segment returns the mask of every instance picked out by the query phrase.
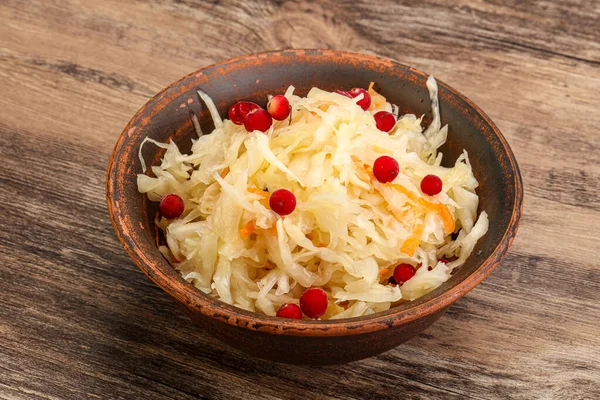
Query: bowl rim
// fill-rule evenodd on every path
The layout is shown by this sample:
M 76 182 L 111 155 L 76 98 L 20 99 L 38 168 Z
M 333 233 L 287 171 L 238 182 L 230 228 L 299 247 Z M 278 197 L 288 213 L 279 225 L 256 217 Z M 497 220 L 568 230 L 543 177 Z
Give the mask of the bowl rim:
M 291 55 L 309 57 L 317 55 L 327 60 L 334 58 L 353 59 L 381 65 L 400 67 L 427 80 L 428 74 L 391 59 L 351 52 L 319 49 L 289 49 L 291 50 L 268 51 L 239 56 L 212 64 L 197 70 L 168 85 L 146 102 L 136 113 L 128 123 L 117 140 L 109 161 L 106 178 L 106 199 L 110 219 L 119 241 L 135 263 L 155 284 L 180 303 L 209 317 L 233 326 L 245 329 L 280 335 L 307 336 L 345 336 L 369 333 L 401 325 L 445 309 L 472 289 L 490 274 L 500 263 L 515 237 L 521 217 L 523 204 L 523 189 L 521 175 L 514 155 L 502 133 L 489 117 L 475 104 L 464 95 L 442 81 L 436 79 L 437 84 L 451 93 L 473 110 L 490 128 L 502 145 L 503 150 L 509 159 L 515 193 L 511 215 L 508 226 L 502 238 L 496 247 L 477 269 L 460 282 L 425 302 L 404 308 L 402 306 L 362 317 L 323 321 L 282 319 L 244 310 L 229 304 L 203 293 L 182 279 L 173 281 L 160 267 L 162 262 L 154 262 L 141 252 L 136 243 L 123 233 L 124 224 L 129 223 L 135 227 L 139 226 L 117 215 L 115 209 L 118 205 L 117 193 L 118 177 L 115 159 L 120 149 L 129 137 L 128 132 L 133 121 L 169 88 L 177 87 L 180 83 L 193 76 L 215 67 L 222 67 L 252 60 L 259 63 L 269 57 L 289 56 Z M 164 259 L 162 261 L 172 268 Z

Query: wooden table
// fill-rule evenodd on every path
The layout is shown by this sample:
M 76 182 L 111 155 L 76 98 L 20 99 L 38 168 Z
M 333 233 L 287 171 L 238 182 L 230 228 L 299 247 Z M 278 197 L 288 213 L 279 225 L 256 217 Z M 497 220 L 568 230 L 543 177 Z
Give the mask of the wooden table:
M 318 1 L 298 5 L 288 1 L 236 1 L 4 0 L 0 2 L 0 368 L 0 399 L 323 399 L 436 398 L 600 399 L 600 52 L 600 5 L 594 1 L 461 1 L 453 5 L 441 0 L 397 1 Z M 333 48 L 386 56 L 434 74 L 470 97 L 492 117 L 510 142 L 522 169 L 526 195 L 523 222 L 513 247 L 498 270 L 451 309 L 438 323 L 405 345 L 380 356 L 343 366 L 316 368 L 280 365 L 249 358 L 202 334 L 176 308 L 173 302 L 135 267 L 118 243 L 108 218 L 104 197 L 105 170 L 113 145 L 128 120 L 155 92 L 183 75 L 208 64 L 244 53 L 291 47 Z

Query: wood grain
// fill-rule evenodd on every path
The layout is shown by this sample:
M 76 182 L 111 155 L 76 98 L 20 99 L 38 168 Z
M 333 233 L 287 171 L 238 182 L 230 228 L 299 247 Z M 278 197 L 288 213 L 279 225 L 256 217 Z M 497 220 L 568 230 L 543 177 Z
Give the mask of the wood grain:
M 439 398 L 600 399 L 600 229 L 600 115 L 597 110 L 600 90 L 600 3 L 583 1 L 384 1 L 233 1 L 3 0 L 0 5 L 0 215 L 0 399 L 296 399 Z M 515 152 L 523 174 L 526 195 L 523 223 L 510 253 L 495 273 L 458 303 L 423 335 L 384 355 L 341 367 L 310 368 L 273 364 L 245 357 L 197 331 L 168 298 L 138 271 L 121 248 L 110 226 L 104 200 L 104 171 L 115 140 L 131 116 L 154 93 L 181 76 L 207 64 L 241 54 L 271 49 L 305 47 L 332 48 L 387 56 L 434 74 L 471 98 L 499 125 Z

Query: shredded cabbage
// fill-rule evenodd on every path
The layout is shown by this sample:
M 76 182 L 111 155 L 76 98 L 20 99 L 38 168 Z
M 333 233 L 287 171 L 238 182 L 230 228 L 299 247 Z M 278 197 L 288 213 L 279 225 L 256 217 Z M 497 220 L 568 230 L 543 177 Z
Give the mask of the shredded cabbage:
M 372 106 L 365 112 L 355 103 L 359 100 L 314 88 L 304 97 L 296 96 L 291 85 L 285 93 L 293 110 L 289 120 L 275 122 L 267 132 L 246 132 L 244 127 L 222 119 L 210 97 L 202 91 L 197 91 L 212 116 L 215 128 L 212 133 L 194 140 L 190 154 L 182 154 L 173 142 L 166 144 L 147 138 L 142 143 L 150 142 L 166 150 L 160 165 L 151 167 L 152 175 L 138 174 L 138 189 L 155 202 L 170 193 L 177 193 L 185 202 L 184 214 L 175 220 L 159 219 L 156 224 L 165 231 L 166 245 L 159 249 L 185 279 L 202 291 L 243 309 L 273 315 L 282 304 L 298 302 L 303 291 L 310 286 L 322 287 L 328 294 L 330 304 L 324 319 L 350 318 L 385 310 L 400 302 L 413 300 L 440 286 L 470 256 L 476 243 L 487 231 L 489 223 L 486 212 L 477 215 L 479 199 L 475 191 L 477 184 L 465 151 L 451 168 L 441 167 L 442 154 L 437 150 L 446 140 L 449 129 L 441 124 L 436 81 L 431 77 L 426 81 L 432 103 L 433 121 L 424 132 L 419 117 L 410 114 L 398 117 L 397 108 L 370 87 Z M 297 198 L 297 209 L 283 218 L 269 209 L 269 192 L 281 188 L 291 190 Z M 394 156 L 400 166 L 400 173 L 392 183 L 383 184 L 374 179 L 371 165 L 382 155 Z M 426 174 L 435 174 L 443 180 L 443 192 L 434 196 L 424 195 L 419 188 L 420 181 Z M 417 268 L 415 276 L 400 286 L 389 282 L 397 263 L 409 263 Z M 373 114 L 383 110 L 393 112 L 398 121 L 389 134 L 376 129 Z M 438 262 L 440 256 L 451 259 L 449 263 Z M 140 162 L 146 170 L 140 146 Z

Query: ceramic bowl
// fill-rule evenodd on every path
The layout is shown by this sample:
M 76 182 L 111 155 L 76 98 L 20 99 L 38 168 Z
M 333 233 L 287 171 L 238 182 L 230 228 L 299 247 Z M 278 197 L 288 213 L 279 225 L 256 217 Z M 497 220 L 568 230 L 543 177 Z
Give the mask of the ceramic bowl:
M 390 60 L 371 56 L 326 50 L 290 50 L 263 53 L 239 57 L 198 70 L 162 90 L 135 114 L 122 133 L 114 149 L 107 173 L 107 199 L 109 214 L 118 237 L 127 252 L 142 271 L 179 304 L 198 326 L 221 341 L 253 356 L 285 363 L 304 364 L 333 364 L 362 359 L 392 349 L 425 329 L 443 314 L 446 309 L 484 279 L 499 263 L 507 251 L 516 233 L 522 210 L 522 184 L 516 160 L 504 137 L 486 114 L 470 100 L 443 82 L 438 81 L 442 123 L 449 125 L 448 141 L 442 148 L 445 165 L 452 165 L 464 148 L 468 151 L 474 174 L 479 182 L 480 209 L 489 213 L 490 229 L 478 243 L 469 259 L 447 282 L 421 298 L 386 311 L 359 318 L 333 321 L 288 320 L 254 313 L 234 307 L 201 292 L 185 281 L 169 264 L 157 249 L 154 221 L 157 206 L 137 191 L 136 174 L 142 173 L 138 152 L 141 141 L 147 137 L 160 141 L 173 140 L 187 151 L 194 131 L 189 114 L 190 110 L 197 114 L 204 132 L 211 132 L 212 122 L 206 108 L 199 101 L 195 90 L 200 89 L 209 94 L 224 117 L 230 105 L 242 99 L 264 104 L 267 94 L 282 93 L 290 84 L 296 87 L 296 94 L 304 95 L 314 86 L 327 90 L 367 87 L 372 80 L 384 97 L 399 106 L 401 114 L 425 115 L 424 124 L 431 120 L 431 105 L 425 84 L 428 74 Z M 164 151 L 155 146 L 144 146 L 143 155 L 148 164 L 158 163 Z

